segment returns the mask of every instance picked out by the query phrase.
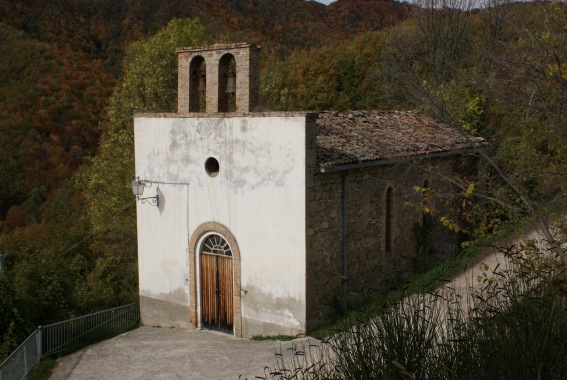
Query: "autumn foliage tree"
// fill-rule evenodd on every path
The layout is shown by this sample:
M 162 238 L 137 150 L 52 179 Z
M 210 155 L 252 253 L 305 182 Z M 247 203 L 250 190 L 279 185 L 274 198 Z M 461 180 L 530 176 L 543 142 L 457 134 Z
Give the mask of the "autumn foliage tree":
M 42 314 L 49 320 L 133 300 L 137 291 L 135 204 L 129 186 L 134 177 L 133 152 L 133 113 L 175 110 L 177 70 L 175 48 L 222 42 L 218 35 L 230 35 L 233 41 L 245 40 L 262 45 L 261 105 L 267 110 L 417 109 L 471 134 L 485 137 L 494 149 L 482 153 L 493 168 L 486 171 L 491 193 L 467 178 L 453 179 L 463 204 L 470 208 L 481 197 L 494 205 L 470 219 L 486 224 L 480 233 L 496 228 L 501 221 L 531 217 L 545 224 L 547 219 L 565 210 L 567 121 L 567 8 L 563 2 L 515 2 L 508 0 L 485 0 L 479 10 L 475 1 L 422 0 L 419 6 L 380 0 L 340 0 L 328 6 L 301 0 L 235 0 L 220 2 L 139 1 L 135 2 L 60 0 L 0 1 L 0 252 L 11 252 L 12 262 L 0 281 L 0 332 L 8 332 L 4 347 L 12 347 L 25 334 L 24 329 L 41 322 L 33 319 Z M 47 300 L 37 303 L 38 312 L 26 313 L 36 297 Z M 188 17 L 199 16 L 201 21 L 175 18 Z
M 487 1 L 423 0 L 413 7 L 410 19 L 391 28 L 362 35 L 347 43 L 294 52 L 289 57 L 273 59 L 263 72 L 262 92 L 264 105 L 269 109 L 295 110 L 304 109 L 322 110 L 329 109 L 385 108 L 418 109 L 470 135 L 479 135 L 488 139 L 494 149 L 490 152 L 483 150 L 478 152 L 490 169 L 485 172 L 491 187 L 475 186 L 474 200 L 482 198 L 488 207 L 484 216 L 477 211 L 477 222 L 485 224 L 477 232 L 492 230 L 504 221 L 529 217 L 545 230 L 551 210 L 564 209 L 566 131 L 565 92 L 565 5 L 560 2 L 520 3 L 502 0 Z M 471 178 L 454 178 L 454 184 L 463 195 L 468 191 Z M 546 232 L 548 240 L 553 238 Z

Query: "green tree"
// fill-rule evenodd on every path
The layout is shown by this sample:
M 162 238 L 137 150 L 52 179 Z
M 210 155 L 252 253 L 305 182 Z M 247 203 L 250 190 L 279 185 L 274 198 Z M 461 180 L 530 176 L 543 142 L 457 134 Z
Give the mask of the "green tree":
M 537 223 L 548 241 L 554 242 L 556 238 L 549 231 L 547 219 L 556 212 L 564 210 L 566 203 L 565 191 L 567 184 L 566 168 L 567 140 L 567 53 L 564 47 L 567 42 L 567 7 L 562 2 L 542 2 L 527 4 L 514 3 L 507 0 L 489 0 L 489 7 L 482 16 L 483 22 L 480 55 L 485 74 L 479 79 L 487 98 L 490 124 L 484 133 L 494 138 L 495 151 L 493 168 L 499 173 L 502 193 L 508 205 L 516 206 L 521 214 L 528 216 Z
M 561 201 L 566 178 L 562 158 L 566 152 L 563 137 L 565 126 L 565 80 L 564 75 L 565 51 L 558 46 L 564 46 L 565 5 L 558 3 L 516 4 L 501 4 L 480 13 L 471 11 L 474 2 L 459 2 L 452 0 L 424 0 L 416 10 L 415 19 L 406 26 L 407 34 L 402 37 L 394 32 L 388 45 L 392 64 L 398 63 L 398 78 L 405 85 L 414 105 L 440 120 L 465 132 L 485 134 L 493 138 L 497 149 L 495 156 L 482 149 L 476 149 L 489 171 L 491 187 L 477 187 L 474 196 L 503 207 L 517 217 L 527 217 L 537 224 L 547 240 L 554 242 L 547 219 L 549 200 Z M 469 179 L 453 178 L 452 182 L 464 192 L 470 185 Z M 552 180 L 546 184 L 545 177 Z M 471 147 L 476 147 L 471 139 Z
M 85 243 L 89 237 L 85 222 L 82 217 L 82 204 L 81 199 L 69 180 L 66 186 L 52 194 L 42 205 L 46 210 L 41 223 L 31 223 L 24 227 L 0 235 L 0 252 L 9 253 L 5 268 L 0 273 L 0 355 L 7 354 L 16 347 L 39 325 L 44 325 L 93 311 L 82 297 L 80 291 L 85 285 L 85 275 L 93 270 L 94 258 Z
M 376 89 L 380 87 L 380 78 L 372 75 L 378 62 L 375 56 L 381 49 L 382 37 L 381 33 L 367 33 L 347 43 L 326 46 L 319 49 L 299 50 L 284 58 L 271 57 L 262 74 L 261 89 L 262 105 L 271 110 L 328 110 L 343 111 L 351 109 L 368 109 L 378 107 L 383 99 L 378 97 Z
M 527 13 L 515 6 L 503 4 L 490 10 L 498 16 L 494 16 L 488 21 L 494 23 L 493 19 L 504 19 L 508 26 L 505 32 L 506 38 L 491 35 L 487 37 L 487 58 L 494 69 L 494 81 L 490 87 L 490 94 L 496 104 L 493 115 L 501 120 L 504 127 L 495 133 L 509 133 L 509 138 L 504 137 L 497 156 L 502 164 L 518 173 L 519 182 L 529 191 L 529 196 L 535 199 L 547 198 L 546 194 L 558 194 L 565 185 L 564 177 L 567 141 L 567 53 L 564 47 L 567 42 L 567 7 L 560 2 L 543 4 L 530 5 L 531 12 Z M 503 15 L 502 7 L 508 11 Z M 506 41 L 512 40 L 517 42 L 512 44 Z M 506 124 L 516 126 L 506 128 Z
M 211 36 L 198 20 L 178 19 L 170 22 L 167 27 L 148 40 L 136 42 L 127 48 L 123 66 L 124 77 L 119 83 L 110 99 L 106 114 L 98 155 L 81 171 L 78 181 L 85 195 L 91 232 L 93 236 L 91 247 L 98 256 L 94 271 L 88 278 L 90 289 L 86 290 L 92 300 L 98 300 L 104 304 L 134 297 L 137 292 L 137 254 L 135 204 L 130 185 L 134 177 L 134 159 L 133 116 L 137 112 L 174 111 L 176 107 L 177 81 L 177 47 L 205 45 L 211 41 Z

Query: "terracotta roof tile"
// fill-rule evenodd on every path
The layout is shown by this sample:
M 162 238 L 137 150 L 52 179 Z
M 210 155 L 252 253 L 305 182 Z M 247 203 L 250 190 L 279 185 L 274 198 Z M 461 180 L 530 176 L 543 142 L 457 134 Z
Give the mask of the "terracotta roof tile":
M 326 167 L 397 158 L 401 158 L 441 152 L 461 151 L 467 149 L 471 149 L 470 140 L 458 130 L 415 112 L 407 111 L 351 111 L 346 113 L 332 112 L 320 112 L 316 122 L 318 126 L 317 139 L 317 161 L 319 166 Z M 479 137 L 471 137 L 472 141 L 480 146 L 488 146 L 484 139 Z

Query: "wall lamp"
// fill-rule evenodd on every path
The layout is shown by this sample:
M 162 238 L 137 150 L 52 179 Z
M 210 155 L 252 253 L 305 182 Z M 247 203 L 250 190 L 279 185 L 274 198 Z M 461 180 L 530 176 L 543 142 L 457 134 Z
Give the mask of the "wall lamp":
M 132 181 L 132 189 L 133 193 L 138 201 L 141 201 L 141 203 L 148 203 L 159 207 L 159 185 L 156 190 L 156 195 L 153 197 L 142 197 L 143 193 L 145 187 L 152 187 L 153 183 L 149 181 L 140 180 L 140 178 L 136 176 L 136 180 Z

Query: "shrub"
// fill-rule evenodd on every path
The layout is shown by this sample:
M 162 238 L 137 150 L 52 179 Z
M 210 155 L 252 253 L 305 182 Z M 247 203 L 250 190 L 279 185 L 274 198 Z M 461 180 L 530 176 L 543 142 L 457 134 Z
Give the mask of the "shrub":
M 537 248 L 534 244 L 528 243 L 505 249 L 505 262 L 492 270 L 485 266 L 484 271 L 477 279 L 477 286 L 469 288 L 467 294 L 458 294 L 453 288 L 445 287 L 435 292 L 410 296 L 389 307 L 355 321 L 348 321 L 352 327 L 328 337 L 316 347 L 309 343 L 307 349 L 296 346 L 286 355 L 280 351 L 276 369 L 266 370 L 265 378 L 276 379 L 512 379 L 560 379 L 567 371 L 567 275 L 565 266 L 559 257 Z

